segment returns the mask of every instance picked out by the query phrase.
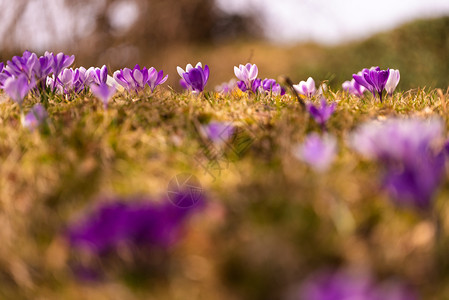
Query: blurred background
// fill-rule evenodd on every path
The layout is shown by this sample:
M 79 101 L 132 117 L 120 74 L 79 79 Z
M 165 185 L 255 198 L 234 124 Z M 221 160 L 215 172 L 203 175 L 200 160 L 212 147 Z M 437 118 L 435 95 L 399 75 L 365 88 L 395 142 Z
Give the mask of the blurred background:
M 341 0 L 336 1 L 316 0 L 280 0 L 275 2 L 264 0 L 92 0 L 0 0 L 0 61 L 6 61 L 26 49 L 41 53 L 45 51 L 60 51 L 76 55 L 76 65 L 85 67 L 107 65 L 111 72 L 118 68 L 132 67 L 136 64 L 161 68 L 169 75 L 169 84 L 178 90 L 176 67 L 200 61 L 211 66 L 212 74 L 208 88 L 233 77 L 233 65 L 249 62 L 258 64 L 260 77 L 276 77 L 282 74 L 289 75 L 296 83 L 311 76 L 320 81 L 329 80 L 332 87 L 337 88 L 354 73 L 365 67 L 376 65 L 398 69 L 401 73 L 400 89 L 423 87 L 434 87 L 447 88 L 449 81 L 449 0 L 431 0 L 427 1 L 411 0 L 398 1 L 378 0 L 374 6 L 371 1 Z

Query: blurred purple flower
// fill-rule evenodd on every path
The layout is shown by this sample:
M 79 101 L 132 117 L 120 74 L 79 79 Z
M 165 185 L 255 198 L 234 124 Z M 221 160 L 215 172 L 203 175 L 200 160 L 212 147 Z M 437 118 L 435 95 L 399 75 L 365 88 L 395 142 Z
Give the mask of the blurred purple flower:
M 298 93 L 307 97 L 310 98 L 316 94 L 316 89 L 315 82 L 312 77 L 310 77 L 306 80 L 308 81 L 300 81 L 299 84 L 295 85 L 293 85 L 294 88 Z
M 45 52 L 44 56 L 47 56 L 51 58 L 52 62 L 51 67 L 52 67 L 53 75 L 56 77 L 58 77 L 60 73 L 61 73 L 63 69 L 67 68 L 73 64 L 76 56 L 72 55 L 71 56 L 63 54 L 62 52 L 55 55 L 53 53 Z
M 201 127 L 201 132 L 202 134 L 213 142 L 219 144 L 223 143 L 227 141 L 231 138 L 234 133 L 235 129 L 232 123 L 230 122 L 221 122 L 213 121 L 208 124 Z
M 258 74 L 258 69 L 256 65 L 248 63 L 245 65 L 240 64 L 239 67 L 234 66 L 234 70 L 235 76 L 243 83 L 238 87 L 243 91 L 251 90 L 254 91 L 253 87 L 253 83 L 256 79 Z
M 35 85 L 34 78 L 31 84 L 25 74 L 21 74 L 17 77 L 13 76 L 5 80 L 4 85 L 4 90 L 13 101 L 17 103 L 21 106 L 24 98 Z
M 350 81 L 345 81 L 342 85 L 343 90 L 349 93 L 358 97 L 362 97 L 364 93 L 367 89 L 363 86 L 358 83 L 353 79 Z
M 86 72 L 86 77 L 91 79 L 91 82 L 88 83 L 90 84 L 92 82 L 96 84 L 96 85 L 100 85 L 101 83 L 105 83 L 107 82 L 108 72 L 106 65 L 104 65 L 100 68 L 96 67 L 90 67 Z
M 22 56 L 15 56 L 9 61 L 7 61 L 7 65 L 4 69 L 11 75 L 18 77 L 22 74 L 25 75 L 28 81 L 31 82 L 33 78 L 33 70 L 35 65 L 38 60 L 37 56 L 29 51 L 25 51 Z
M 339 271 L 322 271 L 314 274 L 307 279 L 302 285 L 300 299 L 309 300 L 349 300 L 353 299 L 368 300 L 375 300 L 375 288 L 374 283 L 370 275 L 365 272 L 359 272 L 347 270 Z
M 399 70 L 391 69 L 390 68 L 390 73 L 388 79 L 386 83 L 385 88 L 388 94 L 391 96 L 396 88 L 400 80 L 400 74 Z
M 226 94 L 230 94 L 237 85 L 237 81 L 235 79 L 231 79 L 229 82 L 225 82 L 215 87 L 215 91 L 219 93 Z
M 444 149 L 440 151 L 433 146 L 442 140 L 443 125 L 440 119 L 423 120 L 417 119 L 391 119 L 381 123 L 377 122 L 371 122 L 363 125 L 351 135 L 350 143 L 356 151 L 370 158 L 374 158 L 383 164 L 385 172 L 383 185 L 397 204 L 409 206 L 424 210 L 431 208 L 432 201 L 444 175 Z
M 210 72 L 209 67 L 205 64 L 204 70 L 200 62 L 194 67 L 190 64 L 187 65 L 185 71 L 178 66 L 177 69 L 178 73 L 184 80 L 189 89 L 195 93 L 199 93 L 203 91 L 208 80 Z
M 317 133 L 313 133 L 308 135 L 303 143 L 295 148 L 293 153 L 295 157 L 303 161 L 319 172 L 326 171 L 334 160 L 337 154 L 337 141 L 334 136 L 329 135 L 325 135 L 321 138 Z
M 284 95 L 285 93 L 285 89 L 278 84 L 275 79 L 270 79 L 266 78 L 261 82 L 261 86 L 262 86 L 264 91 L 268 93 L 270 93 L 276 96 L 277 95 Z
M 149 74 L 147 83 L 153 93 L 155 89 L 158 85 L 164 84 L 163 83 L 168 79 L 168 75 L 167 74 L 164 78 L 163 71 L 164 70 L 160 70 L 159 73 L 155 68 L 151 67 L 148 71 Z
M 182 77 L 179 81 L 180 86 L 185 90 L 188 90 L 189 88 L 189 87 L 186 81 L 185 81 Z
M 336 107 L 336 102 L 334 102 L 328 105 L 326 100 L 323 96 L 320 101 L 321 106 L 316 106 L 311 103 L 310 102 L 306 104 L 306 108 L 307 110 L 317 123 L 323 128 L 324 128 L 325 124 L 334 112 Z
M 343 269 L 334 271 L 324 270 L 311 275 L 301 286 L 300 295 L 299 299 L 310 300 L 401 300 L 416 300 L 419 298 L 412 288 L 397 280 L 396 281 L 390 280 L 379 282 L 375 281 L 367 271 Z
M 364 69 L 357 74 L 353 74 L 353 79 L 359 84 L 363 86 L 373 93 L 374 97 L 376 91 L 379 96 L 381 103 L 382 101 L 382 94 L 388 79 L 390 70 L 382 70 L 378 67 L 373 67 L 369 69 Z
M 22 125 L 26 128 L 27 128 L 31 131 L 33 131 L 43 123 L 44 123 L 48 115 L 44 107 L 39 103 L 34 105 L 30 111 L 26 114 L 24 120 L 23 118 Z
M 116 92 L 116 88 L 107 84 L 102 82 L 100 85 L 94 84 L 91 85 L 90 88 L 95 97 L 96 97 L 103 102 L 104 108 L 107 109 L 108 103 L 109 101 L 113 96 Z
M 47 53 L 46 55 L 39 57 L 35 65 L 34 64 L 33 72 L 40 89 L 45 89 L 47 80 L 47 78 L 51 73 L 52 71 L 53 57 Z
M 166 248 L 170 246 L 178 240 L 185 220 L 195 210 L 197 206 L 189 209 L 180 209 L 167 200 L 163 203 L 155 203 L 150 201 L 126 202 L 115 201 L 103 204 L 82 220 L 69 226 L 67 233 L 70 244 L 76 249 L 84 249 L 94 254 L 101 255 L 116 251 L 123 245 L 127 245 L 133 247 L 157 247 Z

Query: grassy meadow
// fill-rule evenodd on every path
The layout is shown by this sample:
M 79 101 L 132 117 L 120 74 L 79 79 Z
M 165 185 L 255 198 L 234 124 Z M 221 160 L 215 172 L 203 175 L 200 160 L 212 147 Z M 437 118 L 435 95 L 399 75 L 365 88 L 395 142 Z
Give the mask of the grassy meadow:
M 260 95 L 256 97 L 238 92 L 225 96 L 211 91 L 195 96 L 161 87 L 153 94 L 147 91 L 140 95 L 116 94 L 106 111 L 101 102 L 89 93 L 69 99 L 60 95 L 50 97 L 47 109 L 49 116 L 47 123 L 34 131 L 21 127 L 19 106 L 2 94 L 3 101 L 0 105 L 0 278 L 0 299 L 289 299 L 290 295 L 310 273 L 325 267 L 360 266 L 369 269 L 375 278 L 399 278 L 410 284 L 425 299 L 446 299 L 449 295 L 449 224 L 447 199 L 449 195 L 449 182 L 446 178 L 436 196 L 434 209 L 442 218 L 438 236 L 433 215 L 395 206 L 380 186 L 381 167 L 357 155 L 347 144 L 348 135 L 365 121 L 401 117 L 442 118 L 448 131 L 448 91 L 416 89 L 396 93 L 381 103 L 370 95 L 359 99 L 331 86 L 324 94 L 328 100 L 337 102 L 336 111 L 327 124 L 327 131 L 338 138 L 338 157 L 327 172 L 319 173 L 294 157 L 292 150 L 309 133 L 322 130 L 289 92 L 283 96 Z M 197 177 L 206 195 L 206 206 L 189 220 L 178 243 L 167 249 L 163 260 L 157 260 L 157 272 L 143 268 L 126 251 L 111 261 L 97 261 L 104 278 L 99 281 L 86 281 L 77 277 L 73 270 L 73 263 L 83 259 L 83 254 L 71 248 L 64 234 L 65 228 L 98 204 L 114 197 L 129 201 L 138 197 L 154 201 L 164 201 L 170 179 L 180 173 L 191 173 Z M 210 143 L 201 136 L 199 128 L 212 120 L 230 122 L 237 128 L 229 144 L 221 147 L 216 154 L 209 154 Z M 40 99 L 31 95 L 23 101 L 25 113 Z

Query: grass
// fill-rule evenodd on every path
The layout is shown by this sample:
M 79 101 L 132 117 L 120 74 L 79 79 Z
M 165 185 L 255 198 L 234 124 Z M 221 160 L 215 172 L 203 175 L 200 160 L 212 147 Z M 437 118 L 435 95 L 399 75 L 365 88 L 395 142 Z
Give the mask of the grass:
M 322 174 L 316 173 L 292 155 L 293 146 L 303 141 L 306 134 L 320 129 L 292 96 L 274 97 L 268 96 L 250 97 L 241 93 L 225 96 L 209 92 L 199 97 L 162 90 L 137 96 L 122 94 L 116 96 L 106 112 L 100 102 L 89 94 L 69 99 L 59 96 L 50 97 L 47 109 L 50 117 L 47 125 L 32 133 L 21 126 L 19 107 L 8 100 L 0 104 L 0 256 L 0 299 L 281 299 L 310 273 L 325 266 L 360 265 L 370 268 L 377 278 L 397 276 L 411 283 L 427 299 L 444 299 L 449 296 L 449 260 L 439 253 L 447 253 L 449 238 L 444 234 L 437 248 L 434 244 L 434 224 L 432 218 L 411 210 L 396 208 L 379 188 L 379 167 L 355 154 L 346 144 L 347 135 L 364 121 L 400 116 L 441 117 L 448 126 L 445 98 L 449 98 L 436 90 L 417 89 L 398 93 L 381 104 L 369 95 L 361 99 L 336 91 L 326 91 L 327 100 L 338 102 L 337 109 L 328 124 L 328 129 L 339 140 L 339 157 L 330 170 Z M 63 234 L 66 226 L 109 197 L 129 199 L 140 195 L 156 201 L 165 197 L 168 183 L 173 176 L 183 172 L 192 173 L 199 179 L 207 195 L 207 208 L 190 221 L 180 242 L 166 253 L 168 258 L 162 261 L 163 275 L 151 276 L 125 257 L 101 265 L 107 279 L 100 283 L 85 283 L 74 276 L 70 265 L 83 255 L 71 250 Z M 199 133 L 199 127 L 211 120 L 234 122 L 240 141 L 234 140 L 215 162 L 206 149 L 210 146 Z M 443 218 L 443 229 L 448 233 L 449 219 L 445 218 L 449 210 L 445 202 L 449 193 L 447 179 L 437 195 L 436 209 Z M 23 104 L 27 112 L 39 99 L 30 96 Z

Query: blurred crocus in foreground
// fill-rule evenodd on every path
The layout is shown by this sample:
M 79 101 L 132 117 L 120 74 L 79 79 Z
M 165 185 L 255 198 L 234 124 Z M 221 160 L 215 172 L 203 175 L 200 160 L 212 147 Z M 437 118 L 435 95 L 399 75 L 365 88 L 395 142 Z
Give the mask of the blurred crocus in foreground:
M 35 85 L 34 79 L 30 84 L 25 74 L 21 74 L 17 77 L 11 76 L 4 82 L 4 90 L 13 101 L 17 103 L 21 106 L 24 98 Z
M 444 151 L 436 146 L 443 138 L 443 123 L 438 119 L 423 120 L 416 118 L 409 119 L 390 119 L 384 122 L 370 122 L 363 125 L 351 135 L 350 142 L 353 148 L 361 154 L 369 158 L 375 159 L 381 163 L 384 169 L 383 185 L 397 204 L 414 207 L 423 210 L 429 210 L 432 206 L 434 196 L 444 176 L 444 166 L 445 162 Z
M 373 67 L 369 69 L 364 69 L 357 74 L 353 74 L 353 79 L 359 84 L 370 90 L 375 98 L 376 94 L 376 91 L 379 96 L 381 103 L 382 101 L 382 93 L 385 88 L 387 81 L 389 77 L 390 71 L 389 69 L 386 70 L 382 70 L 378 67 Z
M 183 80 L 185 84 L 192 92 L 197 94 L 203 91 L 208 80 L 210 71 L 207 64 L 203 69 L 201 62 L 198 62 L 196 66 L 194 67 L 190 64 L 187 65 L 185 70 L 178 66 L 177 69 L 178 73 Z
M 337 141 L 335 137 L 331 135 L 324 135 L 321 137 L 318 133 L 313 133 L 308 135 L 302 144 L 297 146 L 293 151 L 295 157 L 303 161 L 309 165 L 318 172 L 322 172 L 327 170 L 335 159 L 337 154 Z
M 157 203 L 143 199 L 123 202 L 118 199 L 102 204 L 84 218 L 70 225 L 67 231 L 67 236 L 70 243 L 73 248 L 90 252 L 92 254 L 101 255 L 114 253 L 126 245 L 131 250 L 143 247 L 164 249 L 174 244 L 179 238 L 187 217 L 197 210 L 201 206 L 197 206 L 186 209 L 174 206 L 168 199 L 161 203 Z M 186 197 L 181 192 L 178 197 Z
M 313 103 L 309 102 L 305 105 L 307 110 L 317 123 L 324 129 L 325 125 L 327 121 L 331 116 L 334 112 L 336 107 L 336 102 L 331 102 L 333 103 L 328 104 L 326 99 L 323 96 L 320 101 L 320 106 L 315 106 Z
M 26 128 L 27 128 L 31 131 L 33 131 L 42 124 L 43 124 L 48 116 L 47 112 L 43 106 L 39 103 L 35 104 L 32 108 L 25 116 L 22 120 L 22 125 Z
M 116 92 L 116 88 L 113 86 L 109 86 L 107 83 L 103 82 L 98 85 L 93 83 L 90 87 L 90 88 L 95 97 L 102 101 L 103 104 L 105 109 L 107 109 L 108 103 L 109 101 L 113 96 Z
M 407 285 L 400 281 L 386 280 L 382 282 L 376 282 L 368 272 L 359 270 L 344 269 L 340 270 L 324 270 L 316 273 L 309 277 L 301 286 L 300 295 L 297 299 L 312 300 L 417 300 L 418 298 L 414 291 Z
M 349 93 L 358 97 L 362 97 L 364 93 L 367 89 L 363 86 L 362 86 L 353 79 L 350 81 L 345 81 L 342 85 L 343 90 Z
M 316 89 L 315 82 L 312 77 L 310 77 L 306 80 L 308 81 L 300 81 L 299 84 L 295 85 L 293 85 L 294 89 L 300 94 L 305 96 L 306 97 L 311 98 L 316 93 Z
M 386 84 L 385 88 L 388 94 L 391 96 L 396 88 L 400 80 L 400 74 L 399 70 L 391 69 L 390 68 L 390 73 L 387 81 Z
M 222 144 L 228 141 L 234 133 L 235 129 L 232 123 L 230 122 L 223 122 L 213 121 L 206 125 L 204 125 L 200 128 L 201 134 L 202 134 L 214 143 L 218 144 Z

